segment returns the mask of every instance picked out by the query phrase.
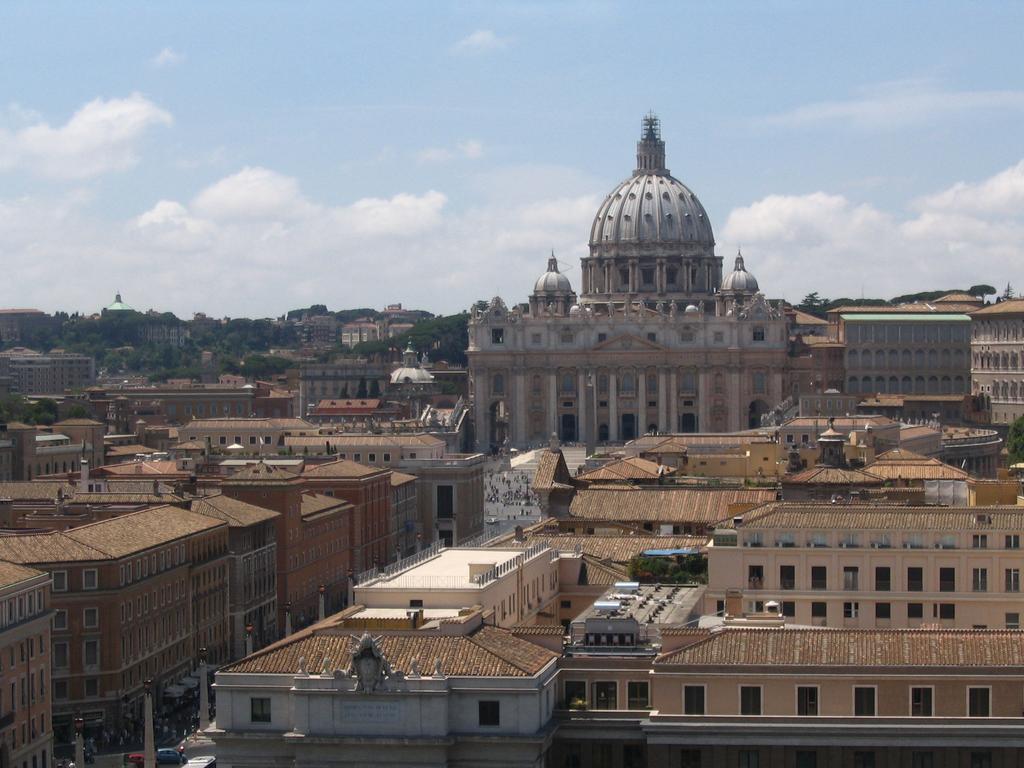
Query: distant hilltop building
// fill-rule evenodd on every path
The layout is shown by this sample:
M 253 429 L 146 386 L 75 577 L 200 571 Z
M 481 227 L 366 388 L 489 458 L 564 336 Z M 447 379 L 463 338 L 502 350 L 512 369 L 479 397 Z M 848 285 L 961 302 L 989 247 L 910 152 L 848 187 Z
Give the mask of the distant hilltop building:
M 116 292 L 114 301 L 103 309 L 103 313 L 114 312 L 131 312 L 135 311 L 134 309 L 123 302 L 120 292 Z
M 761 418 L 786 397 L 788 331 L 782 311 L 767 301 L 739 252 L 732 271 L 723 276 L 723 259 L 714 252 L 715 241 L 709 217 L 695 193 L 669 173 L 658 118 L 651 113 L 643 118 L 635 171 L 611 191 L 597 210 L 591 229 L 588 255 L 581 260 L 581 284 L 577 293 L 553 253 L 527 304 L 509 306 L 498 296 L 484 309 L 472 309 L 469 325 L 469 366 L 473 391 L 477 437 L 480 448 L 537 444 L 555 433 L 564 441 L 628 441 L 646 432 L 728 431 L 760 426 Z

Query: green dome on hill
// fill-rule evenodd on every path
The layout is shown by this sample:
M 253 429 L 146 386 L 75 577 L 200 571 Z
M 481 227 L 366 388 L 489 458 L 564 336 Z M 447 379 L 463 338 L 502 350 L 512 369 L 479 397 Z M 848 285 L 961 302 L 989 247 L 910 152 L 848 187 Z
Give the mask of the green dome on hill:
M 134 309 L 123 302 L 120 292 L 116 293 L 114 302 L 104 308 L 104 311 L 112 312 L 119 311 L 134 311 Z

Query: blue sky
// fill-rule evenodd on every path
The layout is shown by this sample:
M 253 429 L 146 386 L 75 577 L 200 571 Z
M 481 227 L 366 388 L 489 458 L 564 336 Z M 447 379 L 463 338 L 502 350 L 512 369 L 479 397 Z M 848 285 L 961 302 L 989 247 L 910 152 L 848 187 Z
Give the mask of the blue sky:
M 885 295 L 985 282 L 1021 284 L 1024 212 L 1024 72 L 1019 57 L 1024 3 L 920 3 L 411 3 L 7 3 L 0 7 L 0 258 L 9 266 L 0 288 L 0 305 L 95 311 L 118 288 L 136 308 L 262 317 L 318 301 L 336 309 L 393 302 L 449 313 L 499 292 L 509 300 L 523 300 L 553 247 L 573 280 L 592 216 L 603 195 L 632 170 L 640 115 L 653 108 L 662 118 L 670 169 L 700 195 L 714 223 L 720 254 L 730 260 L 739 244 L 766 294 L 796 300 L 812 289 L 824 295 Z

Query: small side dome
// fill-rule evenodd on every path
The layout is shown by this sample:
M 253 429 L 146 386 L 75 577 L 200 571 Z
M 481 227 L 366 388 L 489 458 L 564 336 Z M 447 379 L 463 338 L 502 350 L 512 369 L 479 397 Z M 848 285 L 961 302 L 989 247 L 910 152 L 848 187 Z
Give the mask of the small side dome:
M 685 309 L 684 312 L 688 314 L 698 313 L 700 311 L 698 307 L 693 304 L 688 304 Z
M 568 294 L 572 293 L 571 284 L 567 277 L 559 272 L 557 261 L 553 252 L 549 258 L 546 272 L 539 277 L 535 283 L 534 293 L 547 295 L 554 294 Z
M 574 317 L 580 315 L 582 310 L 578 304 L 575 304 L 570 307 L 569 311 L 569 315 Z
M 725 277 L 721 285 L 721 291 L 728 291 L 746 293 L 756 293 L 759 288 L 756 278 L 750 273 L 746 271 L 742 254 L 738 251 L 733 272 Z

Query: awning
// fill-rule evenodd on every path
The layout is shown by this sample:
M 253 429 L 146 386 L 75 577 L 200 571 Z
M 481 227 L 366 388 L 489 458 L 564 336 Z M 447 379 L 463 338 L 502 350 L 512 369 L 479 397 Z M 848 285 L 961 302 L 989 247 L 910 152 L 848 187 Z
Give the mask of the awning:
M 694 548 L 674 548 L 672 549 L 651 549 L 645 550 L 642 554 L 649 557 L 662 557 L 697 554 L 698 550 Z
M 180 685 L 187 689 L 193 689 L 198 687 L 199 683 L 198 677 L 191 675 L 181 678 Z
M 173 684 L 165 687 L 162 695 L 166 698 L 170 698 L 177 699 L 184 695 L 186 689 L 184 686 L 177 684 Z

